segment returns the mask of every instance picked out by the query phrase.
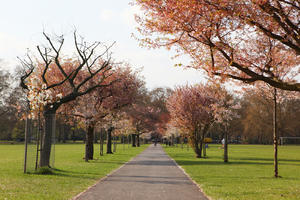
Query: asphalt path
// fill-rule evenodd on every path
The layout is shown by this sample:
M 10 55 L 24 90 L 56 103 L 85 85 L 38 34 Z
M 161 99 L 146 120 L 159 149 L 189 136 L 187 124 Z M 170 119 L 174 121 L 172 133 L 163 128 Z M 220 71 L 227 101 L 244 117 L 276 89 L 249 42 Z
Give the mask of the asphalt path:
M 190 180 L 190 179 L 162 149 L 162 147 L 158 144 L 157 146 L 151 145 L 144 151 L 122 167 L 100 181 L 95 185 L 73 199 L 80 200 L 161 200 L 208 200 L 208 198 L 202 193 L 197 185 Z

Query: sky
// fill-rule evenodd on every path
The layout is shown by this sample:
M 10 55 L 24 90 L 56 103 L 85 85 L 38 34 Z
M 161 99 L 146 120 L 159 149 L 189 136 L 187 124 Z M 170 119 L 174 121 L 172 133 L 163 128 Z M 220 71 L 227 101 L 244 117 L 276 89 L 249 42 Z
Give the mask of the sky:
M 158 87 L 169 87 L 173 88 L 177 85 L 190 84 L 194 84 L 204 80 L 203 76 L 200 72 L 193 69 L 183 69 L 179 67 L 173 67 L 177 63 L 189 64 L 189 57 L 183 57 L 175 60 L 171 58 L 175 53 L 164 49 L 149 49 L 140 47 L 138 41 L 132 37 L 132 33 L 137 34 L 136 29 L 137 25 L 134 20 L 134 14 L 139 12 L 139 8 L 129 5 L 130 0 L 115 0 L 111 1 L 103 0 L 27 0 L 0 0 L 0 59 L 11 69 L 18 64 L 17 57 L 24 57 L 28 49 L 32 52 L 36 52 L 36 45 L 45 43 L 42 37 L 42 31 L 55 35 L 64 35 L 66 39 L 66 52 L 72 52 L 72 36 L 74 29 L 89 42 L 98 41 L 108 44 L 116 42 L 112 49 L 112 56 L 116 61 L 120 62 L 124 61 L 130 63 L 134 68 L 138 69 L 143 68 L 141 74 L 144 78 L 147 87 L 151 89 Z

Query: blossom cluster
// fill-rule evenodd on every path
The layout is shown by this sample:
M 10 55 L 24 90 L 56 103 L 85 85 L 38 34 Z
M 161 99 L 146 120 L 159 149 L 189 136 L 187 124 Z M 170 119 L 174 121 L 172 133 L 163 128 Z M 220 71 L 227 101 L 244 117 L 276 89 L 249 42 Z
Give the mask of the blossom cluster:
M 27 92 L 27 96 L 28 102 L 29 100 L 31 114 L 34 119 L 38 114 L 39 113 L 43 111 L 45 106 L 53 103 L 60 100 L 62 98 L 62 94 L 55 94 L 52 90 L 47 88 L 47 85 L 40 80 L 38 75 L 34 74 L 33 74 L 28 81 L 28 87 L 29 91 Z

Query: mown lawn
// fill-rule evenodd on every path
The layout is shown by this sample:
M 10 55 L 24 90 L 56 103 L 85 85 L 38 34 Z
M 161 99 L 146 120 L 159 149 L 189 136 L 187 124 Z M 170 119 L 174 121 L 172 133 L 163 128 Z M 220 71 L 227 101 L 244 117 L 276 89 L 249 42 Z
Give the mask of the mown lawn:
M 204 159 L 195 158 L 194 154 L 192 149 L 176 147 L 164 147 L 165 150 L 201 187 L 205 193 L 213 199 L 232 200 L 293 200 L 300 199 L 300 146 L 279 146 L 279 174 L 282 178 L 273 178 L 273 147 L 270 145 L 229 145 L 229 163 L 224 163 L 222 159 L 224 149 L 220 149 L 220 145 L 210 145 L 207 151 L 208 158 Z
M 126 146 L 120 145 L 117 146 L 117 152 L 109 155 L 105 154 L 101 158 L 99 155 L 99 146 L 95 144 L 95 160 L 86 163 L 83 158 L 84 156 L 84 144 L 58 144 L 55 148 L 56 155 L 55 160 L 55 169 L 53 175 L 23 174 L 24 145 L 0 145 L 0 200 L 21 199 L 31 200 L 42 199 L 52 199 L 50 200 L 69 199 L 76 195 L 95 183 L 102 177 L 103 177 L 129 160 L 144 150 L 148 145 L 143 145 L 138 148 L 134 148 Z

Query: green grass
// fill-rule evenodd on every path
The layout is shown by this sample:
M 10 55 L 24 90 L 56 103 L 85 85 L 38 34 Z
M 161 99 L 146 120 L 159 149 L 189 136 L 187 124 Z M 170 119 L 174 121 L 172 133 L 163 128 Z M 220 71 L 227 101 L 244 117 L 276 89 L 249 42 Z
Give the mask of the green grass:
M 104 154 L 101 158 L 99 155 L 99 146 L 95 144 L 95 160 L 86 163 L 83 158 L 84 156 L 84 144 L 58 144 L 55 149 L 56 153 L 55 164 L 55 169 L 52 174 L 45 175 L 35 174 L 23 174 L 24 145 L 0 145 L 0 200 L 20 199 L 52 199 L 69 199 L 81 192 L 98 181 L 102 177 L 106 175 L 123 164 L 131 158 L 143 151 L 147 146 L 146 144 L 138 148 L 126 147 L 123 151 L 123 145 L 117 145 L 117 152 L 111 155 Z
M 214 199 L 231 200 L 270 200 L 268 199 L 293 200 L 300 199 L 300 146 L 279 146 L 279 174 L 282 178 L 273 178 L 273 147 L 270 145 L 229 145 L 229 163 L 224 163 L 222 159 L 223 153 L 223 149 L 219 149 L 220 145 L 210 145 L 207 151 L 208 158 L 204 159 L 195 158 L 195 155 L 192 149 L 187 150 L 187 148 L 181 149 L 180 146 L 176 147 L 164 147 L 165 151 L 190 175 L 192 179 L 198 183 L 206 194 Z

